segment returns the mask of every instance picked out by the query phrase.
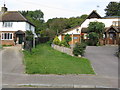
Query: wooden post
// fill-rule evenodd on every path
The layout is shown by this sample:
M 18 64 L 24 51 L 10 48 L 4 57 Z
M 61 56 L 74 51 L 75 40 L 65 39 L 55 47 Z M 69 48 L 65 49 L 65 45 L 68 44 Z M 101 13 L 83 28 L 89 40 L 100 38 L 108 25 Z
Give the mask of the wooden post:
M 73 46 L 73 41 L 74 37 L 73 39 L 74 36 L 72 32 L 72 44 Z

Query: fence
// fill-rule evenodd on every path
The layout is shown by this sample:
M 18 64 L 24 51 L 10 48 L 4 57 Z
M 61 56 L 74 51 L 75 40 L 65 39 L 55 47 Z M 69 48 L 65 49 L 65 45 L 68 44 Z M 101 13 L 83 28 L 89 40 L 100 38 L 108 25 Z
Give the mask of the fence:
M 35 38 L 35 42 L 35 46 L 41 43 L 47 43 L 45 42 L 49 41 L 49 37 L 37 37 L 39 38 Z M 26 50 L 32 51 L 31 50 L 33 47 L 33 43 L 34 41 L 32 40 L 30 41 L 24 41 L 24 46 L 22 47 Z
M 23 48 L 26 50 L 32 51 L 31 50 L 33 46 L 33 41 L 25 41 L 24 44 Z
M 39 37 L 35 39 L 36 46 L 37 45 L 41 43 L 45 43 L 49 41 L 51 39 L 48 37 Z
M 72 49 L 61 46 L 59 46 L 54 44 L 50 45 L 53 46 L 51 47 L 61 52 L 65 53 L 69 55 L 74 56 L 73 54 L 73 50 Z

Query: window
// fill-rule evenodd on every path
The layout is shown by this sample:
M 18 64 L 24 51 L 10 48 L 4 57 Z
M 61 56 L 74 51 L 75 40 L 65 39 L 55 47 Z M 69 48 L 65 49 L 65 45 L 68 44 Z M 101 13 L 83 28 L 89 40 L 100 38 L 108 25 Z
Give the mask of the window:
M 31 25 L 29 23 L 29 30 L 31 30 Z
M 3 22 L 3 27 L 12 27 L 13 23 L 14 22 Z
M 118 26 L 118 21 L 113 21 L 113 26 Z
M 1 39 L 4 40 L 13 40 L 13 33 L 1 33 L 1 37 L 2 35 Z
M 79 30 L 80 29 L 76 29 L 77 33 Z
M 73 37 L 73 39 L 78 39 L 78 37 Z

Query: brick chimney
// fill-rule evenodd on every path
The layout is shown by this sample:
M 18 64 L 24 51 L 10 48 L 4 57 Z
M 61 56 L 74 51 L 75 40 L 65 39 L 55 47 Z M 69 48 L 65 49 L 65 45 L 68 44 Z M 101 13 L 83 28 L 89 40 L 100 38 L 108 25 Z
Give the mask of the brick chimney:
M 5 13 L 7 10 L 6 6 L 5 5 L 4 3 L 4 7 L 1 7 L 1 12 Z

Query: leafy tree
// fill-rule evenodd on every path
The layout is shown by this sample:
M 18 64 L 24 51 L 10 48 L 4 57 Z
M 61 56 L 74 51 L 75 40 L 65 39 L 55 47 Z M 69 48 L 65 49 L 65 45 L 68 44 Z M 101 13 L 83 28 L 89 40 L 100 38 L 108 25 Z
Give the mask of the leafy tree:
M 92 32 L 88 34 L 89 41 L 88 42 L 89 45 L 96 46 L 97 45 L 99 40 L 98 35 L 97 33 L 93 32 Z
M 120 16 L 120 2 L 111 2 L 107 5 L 109 6 L 106 6 L 105 12 L 106 10 L 106 16 Z
M 36 31 L 35 31 L 38 35 L 39 31 L 40 31 L 45 29 L 46 27 L 45 23 L 44 22 L 44 18 L 43 20 L 44 16 L 44 13 L 40 10 L 36 10 L 34 11 L 20 11 L 21 14 L 25 17 L 36 26 Z
M 69 46 L 69 43 L 72 39 L 69 34 L 66 34 L 64 38 L 64 39 L 67 43 Z
M 93 32 L 97 33 L 99 38 L 102 38 L 103 36 L 105 25 L 104 23 L 100 22 L 90 22 L 88 28 L 88 34 L 89 32 Z
M 47 26 L 50 30 L 54 30 L 57 35 L 59 33 L 62 32 L 63 29 L 66 29 L 67 25 L 66 21 L 68 20 L 65 18 L 52 18 L 54 19 L 49 19 L 46 24 L 47 24 Z
M 74 27 L 78 25 L 82 25 L 81 24 L 85 19 L 88 15 L 85 14 L 77 17 L 65 18 L 57 18 L 49 19 L 46 23 L 46 27 L 49 29 L 54 31 L 56 35 L 60 33 L 65 29 L 68 29 Z
M 89 43 L 92 45 L 97 45 L 99 41 L 99 45 L 100 44 L 99 40 L 103 38 L 104 29 L 105 27 L 104 23 L 100 22 L 90 22 L 88 28 L 88 33 Z

